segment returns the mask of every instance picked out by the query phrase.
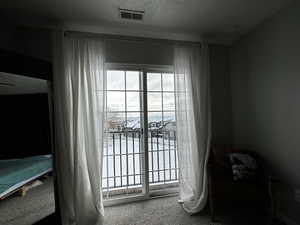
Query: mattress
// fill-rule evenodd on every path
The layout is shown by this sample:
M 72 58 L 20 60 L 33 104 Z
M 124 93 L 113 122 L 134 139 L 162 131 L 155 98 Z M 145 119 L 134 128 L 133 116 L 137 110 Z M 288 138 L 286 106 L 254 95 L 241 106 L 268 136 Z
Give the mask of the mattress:
M 0 197 L 4 196 L 15 189 L 20 187 L 30 181 L 52 170 L 52 159 L 51 155 L 40 155 L 26 158 L 18 159 L 0 160 Z

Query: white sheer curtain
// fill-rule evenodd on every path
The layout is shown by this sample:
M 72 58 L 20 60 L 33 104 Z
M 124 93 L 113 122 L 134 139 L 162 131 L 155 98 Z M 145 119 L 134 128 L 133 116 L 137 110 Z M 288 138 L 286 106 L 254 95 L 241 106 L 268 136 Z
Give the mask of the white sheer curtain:
M 208 190 L 207 189 L 207 173 L 206 169 L 210 147 L 211 130 L 210 105 L 210 88 L 209 79 L 210 75 L 209 68 L 209 56 L 207 44 L 203 43 L 202 45 L 193 47 L 189 46 L 175 46 L 174 53 L 175 78 L 176 100 L 176 110 L 178 151 L 180 174 L 180 195 L 181 201 L 185 210 L 190 213 L 195 213 L 203 209 L 207 201 Z
M 63 32 L 57 32 L 53 35 L 54 39 L 54 76 L 53 80 L 54 98 L 55 140 L 56 147 L 55 150 L 59 198 L 61 212 L 63 225 L 101 225 L 103 222 L 103 212 L 101 181 L 102 157 L 102 149 L 104 118 L 104 93 L 103 89 L 104 81 L 104 46 L 103 41 L 86 38 L 87 39 L 69 36 L 64 37 Z

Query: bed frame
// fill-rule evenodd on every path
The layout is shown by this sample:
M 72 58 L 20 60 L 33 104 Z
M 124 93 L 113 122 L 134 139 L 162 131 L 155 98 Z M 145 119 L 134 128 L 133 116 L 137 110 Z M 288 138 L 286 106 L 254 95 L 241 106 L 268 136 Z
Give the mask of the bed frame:
M 44 177 L 48 177 L 51 172 L 52 172 L 52 168 L 49 169 L 37 175 L 30 178 L 15 185 L 11 187 L 0 195 L 0 200 L 2 200 L 10 196 L 15 193 L 19 193 L 20 196 L 25 196 L 26 194 L 26 186 L 27 186 L 40 178 Z

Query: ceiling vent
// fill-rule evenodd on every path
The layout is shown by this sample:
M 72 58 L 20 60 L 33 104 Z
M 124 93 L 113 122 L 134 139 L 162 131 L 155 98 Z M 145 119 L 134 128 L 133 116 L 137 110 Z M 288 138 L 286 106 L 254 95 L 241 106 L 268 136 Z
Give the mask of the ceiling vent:
M 120 7 L 119 11 L 120 13 L 120 17 L 123 19 L 134 20 L 138 21 L 142 21 L 144 16 L 144 11 L 131 10 L 125 9 L 121 9 Z

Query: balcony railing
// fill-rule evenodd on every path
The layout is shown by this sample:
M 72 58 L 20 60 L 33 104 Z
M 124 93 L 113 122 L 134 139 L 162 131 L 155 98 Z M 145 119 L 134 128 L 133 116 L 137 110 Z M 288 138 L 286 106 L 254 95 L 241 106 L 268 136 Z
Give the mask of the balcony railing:
M 103 167 L 102 186 L 104 192 L 110 192 L 118 190 L 140 188 L 142 187 L 143 177 L 145 175 L 144 162 L 145 155 L 143 145 L 143 137 L 140 128 L 136 130 L 118 131 L 112 131 L 106 132 L 106 141 L 104 149 Z M 172 130 L 149 129 L 148 136 L 148 162 L 149 168 L 148 172 L 149 180 L 149 185 L 168 184 L 178 182 L 178 159 L 176 147 L 176 131 Z

